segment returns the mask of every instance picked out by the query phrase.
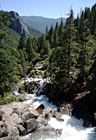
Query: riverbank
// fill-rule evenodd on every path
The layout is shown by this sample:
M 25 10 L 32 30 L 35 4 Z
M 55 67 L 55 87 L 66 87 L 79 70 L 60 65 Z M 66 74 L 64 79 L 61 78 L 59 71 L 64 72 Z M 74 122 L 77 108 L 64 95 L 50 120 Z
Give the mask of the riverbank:
M 95 129 L 91 127 L 90 123 L 88 123 L 89 119 L 85 118 L 87 126 L 89 126 L 92 128 L 85 128 L 81 125 L 84 125 L 84 121 L 80 120 L 78 120 L 70 115 L 74 115 L 78 114 L 77 118 L 82 118 L 84 103 L 84 101 L 80 108 L 80 104 L 76 104 L 76 105 L 73 103 L 81 103 L 79 102 L 83 97 L 87 97 L 85 95 L 80 98 L 79 97 L 79 96 L 73 100 L 75 102 L 71 102 L 71 96 L 67 96 L 70 94 L 66 94 L 66 96 L 63 95 L 64 92 L 62 92 L 59 90 L 53 90 L 52 84 L 48 80 L 44 79 L 39 75 L 38 76 L 38 73 L 36 78 L 31 78 L 30 74 L 26 79 L 22 79 L 21 84 L 24 84 L 23 88 L 20 87 L 21 89 L 14 91 L 13 94 L 17 97 L 18 95 L 22 95 L 22 90 L 26 90 L 27 94 L 25 94 L 23 99 L 19 102 L 15 102 L 8 105 L 0 106 L 1 115 L 0 118 L 0 133 L 2 138 L 6 140 L 12 139 L 13 140 L 26 140 L 24 139 L 33 140 L 37 139 L 44 140 L 50 139 L 52 138 L 54 140 L 58 138 L 58 140 L 61 140 L 64 136 L 65 140 L 70 140 L 71 137 L 75 139 L 76 140 L 80 134 L 83 134 L 82 139 L 82 140 L 86 140 L 88 136 L 88 135 L 93 138 L 91 139 L 94 140 L 95 134 Z M 31 136 L 23 137 L 28 134 L 31 134 Z M 75 135 L 73 134 L 73 130 L 77 134 Z M 43 67 L 39 67 L 40 69 L 39 74 L 42 68 Z M 86 117 L 87 117 L 87 113 L 85 112 L 86 113 Z M 53 103 L 55 104 L 57 105 L 53 105 Z M 87 103 L 88 99 L 86 102 Z

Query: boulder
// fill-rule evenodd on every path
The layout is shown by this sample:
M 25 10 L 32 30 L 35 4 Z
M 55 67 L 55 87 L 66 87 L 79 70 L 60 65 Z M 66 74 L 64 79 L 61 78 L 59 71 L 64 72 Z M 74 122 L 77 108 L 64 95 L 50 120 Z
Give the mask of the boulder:
M 48 121 L 43 118 L 41 117 L 43 116 L 39 116 L 38 119 L 35 120 L 39 123 L 39 126 L 37 127 L 46 126 L 48 125 Z
M 61 104 L 59 108 L 58 106 L 58 111 L 62 113 L 63 114 L 67 114 L 71 115 L 72 111 L 72 107 L 71 104 Z
M 48 109 L 45 109 L 43 114 L 45 119 L 47 120 L 51 120 L 49 119 L 54 115 L 52 114 L 53 110 L 50 108 L 46 108 Z
M 22 120 L 23 124 L 28 120 L 32 118 L 35 118 L 35 116 L 31 113 L 28 111 L 22 114 Z
M 42 113 L 45 107 L 42 103 L 36 110 L 39 114 L 43 114 Z
M 31 137 L 32 135 L 32 140 L 42 139 L 43 136 L 43 139 L 50 138 L 51 139 L 55 137 L 55 138 L 59 136 L 60 134 L 61 136 L 62 130 L 60 129 L 55 129 L 51 127 L 49 125 L 47 126 L 43 126 L 39 128 L 33 133 L 32 133 Z
M 39 115 L 39 113 L 32 107 L 28 105 L 27 104 L 14 102 L 14 103 L 9 104 L 7 105 L 1 106 L 0 110 L 6 113 L 3 114 L 3 116 L 2 121 L 5 122 L 6 126 L 7 124 L 7 131 L 10 132 L 12 128 L 16 127 L 17 129 L 19 125 L 24 125 L 24 123 L 28 120 L 32 119 L 33 118 L 37 119 Z M 26 131 L 22 132 L 23 131 L 23 127 L 22 129 L 21 126 L 19 131 L 22 130 L 22 131 L 20 132 L 25 133 L 25 132 Z
M 0 138 L 3 137 L 7 136 L 8 135 L 7 128 L 6 124 L 4 122 L 0 121 Z
M 24 127 L 23 126 L 19 124 L 18 127 L 18 128 L 20 135 L 24 136 L 25 134 L 26 136 L 26 131 Z
M 19 140 L 19 130 L 15 127 L 13 127 L 9 133 L 8 138 L 8 140 Z
M 34 115 L 34 116 L 36 119 L 39 115 L 39 113 L 32 107 L 27 108 L 29 109 L 30 113 Z
M 29 105 L 28 104 L 18 103 L 16 104 L 14 104 L 12 110 L 13 108 L 14 112 L 21 116 L 23 113 L 28 111 Z
M 35 130 L 38 126 L 38 122 L 33 118 L 28 120 L 24 123 L 24 126 L 26 130 L 27 135 L 29 133 L 30 133 Z
M 55 110 L 53 112 L 53 117 L 54 117 L 59 120 L 62 121 L 64 121 L 64 119 L 62 119 L 62 117 L 61 113 L 60 113 Z

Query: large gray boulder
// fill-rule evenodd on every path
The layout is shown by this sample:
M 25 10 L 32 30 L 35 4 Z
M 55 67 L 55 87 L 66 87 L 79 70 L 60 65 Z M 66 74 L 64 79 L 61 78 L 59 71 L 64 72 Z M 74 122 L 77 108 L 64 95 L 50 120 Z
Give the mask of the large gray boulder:
M 26 135 L 26 131 L 24 127 L 23 126 L 19 124 L 18 126 L 19 134 L 23 136 Z
M 29 38 L 28 37 L 30 34 L 27 28 L 27 27 L 23 22 L 21 18 L 18 13 L 14 12 L 16 11 L 12 11 L 9 13 L 13 16 L 12 17 L 14 20 L 11 21 L 10 28 L 14 30 L 21 35 L 22 34 L 23 34 L 25 38 Z
M 24 126 L 26 130 L 27 135 L 29 133 L 30 133 L 35 130 L 38 126 L 38 122 L 33 118 L 29 120 L 27 120 L 24 124 Z
M 0 110 L 4 112 L 4 113 L 2 117 L 2 122 L 4 122 L 7 126 L 7 131 L 10 132 L 11 132 L 12 128 L 16 127 L 17 128 L 19 129 L 20 135 L 24 135 L 26 132 L 25 133 L 26 129 L 24 131 L 24 126 L 22 125 L 26 124 L 24 123 L 33 118 L 36 119 L 38 118 L 39 114 L 34 108 L 28 105 L 27 104 L 14 102 L 15 103 L 12 103 L 8 105 L 1 106 Z M 29 128 L 29 125 L 28 126 Z

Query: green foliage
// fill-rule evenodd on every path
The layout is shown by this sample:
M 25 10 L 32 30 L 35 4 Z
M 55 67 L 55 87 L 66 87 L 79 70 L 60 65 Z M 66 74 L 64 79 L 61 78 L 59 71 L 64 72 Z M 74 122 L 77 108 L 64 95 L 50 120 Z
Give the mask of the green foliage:
M 42 34 L 41 32 L 37 30 L 32 28 L 27 25 L 27 28 L 29 32 L 32 36 L 33 37 L 39 38 Z
M 3 97 L 3 93 L 7 91 L 10 91 L 14 84 L 15 83 L 19 80 L 18 75 L 17 77 L 18 72 L 17 65 L 17 61 L 14 55 L 10 54 L 12 53 L 10 49 L 10 51 L 7 49 L 0 48 L 0 93 Z
M 21 35 L 21 37 L 19 41 L 18 48 L 19 51 L 20 49 L 23 50 L 25 48 L 26 44 L 25 39 L 23 35 Z
M 1 113 L 3 116 L 4 112 L 5 111 L 0 111 L 0 115 Z
M 18 100 L 20 101 L 24 101 L 24 96 L 23 95 L 25 95 L 25 93 L 21 93 L 23 94 L 22 96 L 20 93 L 18 96 Z
M 62 87 L 63 87 L 65 83 L 66 85 L 68 81 L 69 83 L 68 75 L 67 62 L 66 64 L 67 60 L 64 55 L 63 52 L 64 52 L 62 47 L 56 47 L 53 51 L 50 57 L 49 62 L 49 66 L 48 70 L 50 74 L 49 76 L 51 77 L 51 81 L 55 84 Z
M 26 48 L 26 52 L 28 56 L 28 60 L 29 62 L 32 61 L 32 60 L 35 56 L 35 52 L 33 48 L 31 38 L 29 38 L 27 39 Z
M 30 74 L 32 78 L 35 78 L 37 70 L 36 72 L 36 70 L 32 70 L 31 69 Z
M 42 35 L 39 39 L 39 46 L 38 51 L 40 52 L 41 58 L 44 58 L 42 59 L 46 58 L 49 53 L 50 49 L 50 45 L 49 40 L 46 40 L 46 35 Z
M 12 102 L 16 101 L 17 102 L 18 101 L 16 97 L 14 96 L 6 96 L 6 95 L 3 97 L 2 98 L 0 94 L 0 105 L 9 104 Z

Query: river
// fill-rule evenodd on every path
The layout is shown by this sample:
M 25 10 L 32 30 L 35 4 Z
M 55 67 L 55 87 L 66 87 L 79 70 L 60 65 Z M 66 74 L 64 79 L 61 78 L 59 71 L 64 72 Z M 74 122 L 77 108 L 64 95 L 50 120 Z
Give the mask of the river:
M 32 140 L 96 140 L 96 128 L 91 127 L 89 128 L 84 128 L 82 124 L 83 124 L 83 121 L 81 120 L 79 120 L 74 117 L 67 115 L 63 115 L 62 118 L 64 119 L 63 123 L 62 121 L 58 121 L 57 119 L 53 118 L 50 119 L 49 123 L 53 128 L 58 129 L 62 129 L 62 134 L 60 136 L 56 137 L 54 136 L 56 135 L 44 132 L 40 134 L 40 132 L 38 135 L 38 132 L 32 134 Z M 53 109 L 54 109 L 58 110 L 57 109 L 56 105 L 51 104 L 53 103 L 48 102 L 48 98 L 44 95 L 36 96 L 36 92 L 39 92 L 39 94 L 44 86 L 45 80 L 47 79 L 38 78 L 40 79 L 36 78 L 34 79 L 30 78 L 26 78 L 28 79 L 22 81 L 21 83 L 25 83 L 23 82 L 28 81 L 30 82 L 34 80 L 35 81 L 40 81 L 39 87 L 36 89 L 34 94 L 28 94 L 27 96 L 31 97 L 30 98 L 29 100 L 25 101 L 24 102 L 24 103 L 29 104 L 35 108 L 37 108 L 40 104 L 44 104 L 44 105 L 46 108 L 49 107 Z

